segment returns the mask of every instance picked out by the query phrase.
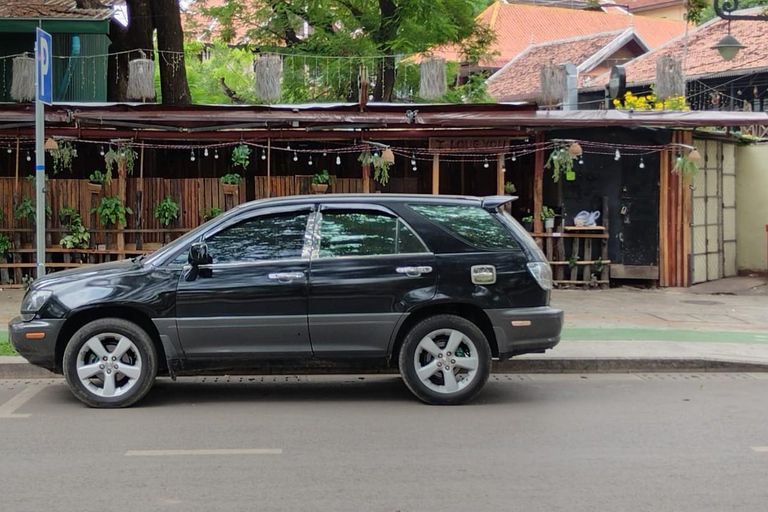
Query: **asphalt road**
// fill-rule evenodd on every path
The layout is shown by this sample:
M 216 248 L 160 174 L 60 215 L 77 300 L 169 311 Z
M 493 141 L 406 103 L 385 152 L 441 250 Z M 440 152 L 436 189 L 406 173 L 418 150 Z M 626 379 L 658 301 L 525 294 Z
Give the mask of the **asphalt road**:
M 661 374 L 651 375 L 501 375 L 493 378 L 475 403 L 458 407 L 429 407 L 416 402 L 396 377 L 261 377 L 192 379 L 160 382 L 140 405 L 128 410 L 91 410 L 77 403 L 61 381 L 0 381 L 0 512 L 139 510 L 232 511 L 557 511 L 684 511 L 767 510 L 768 494 L 768 374 Z

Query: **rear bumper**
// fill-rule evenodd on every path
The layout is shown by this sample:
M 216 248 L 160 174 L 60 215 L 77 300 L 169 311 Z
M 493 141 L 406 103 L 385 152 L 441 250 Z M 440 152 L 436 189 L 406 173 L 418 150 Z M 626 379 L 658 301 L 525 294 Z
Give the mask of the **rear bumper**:
M 563 322 L 563 310 L 548 307 L 485 310 L 493 325 L 499 351 L 499 360 L 506 360 L 516 355 L 534 352 L 542 352 L 555 346 L 559 343 Z
M 54 372 L 56 366 L 55 355 L 56 340 L 65 321 L 62 319 L 22 321 L 18 316 L 9 323 L 9 335 L 11 343 L 20 354 L 31 363 Z

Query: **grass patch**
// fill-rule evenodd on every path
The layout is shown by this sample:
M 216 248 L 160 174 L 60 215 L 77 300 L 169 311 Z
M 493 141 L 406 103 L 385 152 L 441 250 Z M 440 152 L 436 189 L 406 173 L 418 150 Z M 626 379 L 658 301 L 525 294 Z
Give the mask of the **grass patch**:
M 4 331 L 0 331 L 0 356 L 9 356 L 18 355 L 14 348 L 10 343 L 8 339 L 8 333 Z

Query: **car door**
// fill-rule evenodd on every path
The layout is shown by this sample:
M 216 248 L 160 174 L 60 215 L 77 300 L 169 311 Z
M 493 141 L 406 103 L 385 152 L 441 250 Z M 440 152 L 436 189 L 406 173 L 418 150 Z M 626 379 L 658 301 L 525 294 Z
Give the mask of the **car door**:
M 428 301 L 435 295 L 437 276 L 434 256 L 414 231 L 397 215 L 384 207 L 350 204 L 331 204 L 322 206 L 317 218 L 310 270 L 309 303 L 309 321 L 313 352 L 318 357 L 385 357 L 394 329 L 405 312 L 422 302 Z
M 237 218 L 203 236 L 212 262 L 194 269 L 189 265 L 184 268 L 177 289 L 177 325 L 181 343 L 187 358 L 212 358 L 246 362 L 252 359 L 306 357 L 311 355 L 307 318 L 307 289 L 310 248 L 306 228 L 313 214 L 311 205 L 297 207 L 269 208 Z

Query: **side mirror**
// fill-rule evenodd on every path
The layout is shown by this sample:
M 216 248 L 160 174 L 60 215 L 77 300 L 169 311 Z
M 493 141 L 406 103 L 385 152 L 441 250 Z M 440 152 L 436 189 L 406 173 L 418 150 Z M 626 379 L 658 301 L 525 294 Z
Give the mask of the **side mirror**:
M 211 263 L 211 259 L 208 253 L 208 248 L 206 242 L 196 242 L 190 246 L 188 261 L 191 265 L 196 267 L 202 265 Z

